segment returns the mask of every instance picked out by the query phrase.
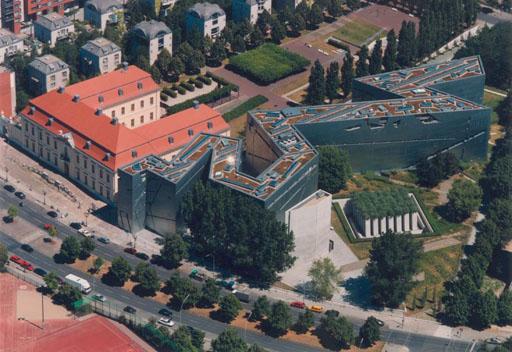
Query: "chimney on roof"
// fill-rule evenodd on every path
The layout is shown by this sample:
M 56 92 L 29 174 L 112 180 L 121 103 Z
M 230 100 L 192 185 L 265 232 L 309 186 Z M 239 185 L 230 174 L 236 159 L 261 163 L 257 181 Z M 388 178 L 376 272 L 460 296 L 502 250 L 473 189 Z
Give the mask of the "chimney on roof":
M 36 110 L 35 106 L 30 106 L 29 114 L 32 115 L 34 114 Z
M 90 149 L 91 147 L 91 141 L 89 140 L 87 141 L 86 142 L 86 143 L 84 147 L 86 149 Z
M 127 71 L 128 69 L 128 62 L 124 61 L 122 64 L 122 67 L 124 71 Z
M 198 100 L 194 100 L 193 103 L 194 110 L 195 108 L 196 110 L 199 109 L 199 102 Z
M 80 95 L 77 94 L 73 96 L 72 101 L 75 102 L 79 102 L 80 100 Z
M 98 116 L 102 115 L 103 112 L 101 107 L 97 108 L 97 109 L 95 113 L 96 116 Z
M 137 82 L 137 87 L 140 91 L 143 87 L 143 83 L 141 82 Z
M 64 94 L 65 88 L 64 86 L 60 86 L 58 89 L 58 93 L 62 94 L 63 92 Z
M 114 117 L 113 119 L 112 117 L 111 124 L 113 125 L 117 125 L 118 123 L 118 118 Z

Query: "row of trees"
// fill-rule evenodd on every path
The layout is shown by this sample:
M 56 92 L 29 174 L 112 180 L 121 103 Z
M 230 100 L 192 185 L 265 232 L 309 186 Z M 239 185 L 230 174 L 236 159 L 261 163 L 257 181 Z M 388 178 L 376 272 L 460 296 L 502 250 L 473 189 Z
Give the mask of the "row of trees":
M 295 259 L 291 254 L 294 248 L 293 233 L 287 229 L 285 224 L 277 221 L 274 213 L 248 197 L 223 187 L 217 187 L 207 182 L 198 182 L 191 191 L 183 199 L 181 212 L 184 220 L 190 229 L 192 237 L 191 249 L 200 256 L 212 255 L 220 265 L 260 285 L 269 285 L 277 279 L 277 274 L 291 267 Z
M 510 196 L 512 192 L 512 140 L 509 130 L 504 139 L 499 140 L 495 148 L 490 162 L 480 183 L 483 190 L 484 205 L 483 209 L 486 219 L 479 224 L 475 242 L 470 248 L 466 258 L 462 260 L 460 269 L 456 277 L 445 285 L 446 290 L 442 300 L 444 304 L 444 317 L 447 322 L 456 325 L 464 325 L 468 324 L 476 328 L 485 328 L 494 323 L 506 325 L 512 323 L 512 294 L 506 289 L 498 299 L 493 291 L 482 291 L 482 285 L 486 272 L 499 274 L 500 268 L 500 263 L 495 261 L 491 264 L 494 258 L 499 258 L 497 254 L 504 244 L 512 240 L 512 200 Z

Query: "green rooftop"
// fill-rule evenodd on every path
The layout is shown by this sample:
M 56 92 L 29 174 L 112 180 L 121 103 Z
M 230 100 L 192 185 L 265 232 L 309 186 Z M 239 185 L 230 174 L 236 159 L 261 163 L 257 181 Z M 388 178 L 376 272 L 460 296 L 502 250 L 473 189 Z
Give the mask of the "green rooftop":
M 397 190 L 369 192 L 360 192 L 353 195 L 351 202 L 353 209 L 363 215 L 364 218 L 381 218 L 387 216 L 396 216 L 417 211 L 416 205 L 406 190 L 402 189 L 395 189 Z

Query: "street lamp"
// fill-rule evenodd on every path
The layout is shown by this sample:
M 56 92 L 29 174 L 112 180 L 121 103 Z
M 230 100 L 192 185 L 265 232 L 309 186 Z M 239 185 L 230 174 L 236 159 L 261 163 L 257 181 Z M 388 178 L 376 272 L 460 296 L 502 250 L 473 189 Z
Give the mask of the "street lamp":
M 181 306 L 180 307 L 180 326 L 182 323 L 182 311 L 184 304 L 190 295 L 191 294 L 187 294 L 183 301 L 182 302 Z
M 89 211 L 88 211 L 86 212 L 85 213 L 85 225 L 88 226 L 88 221 L 87 221 L 89 214 L 90 216 Z
M 47 192 L 45 191 L 43 191 L 43 202 L 45 206 L 46 204 L 46 198 Z

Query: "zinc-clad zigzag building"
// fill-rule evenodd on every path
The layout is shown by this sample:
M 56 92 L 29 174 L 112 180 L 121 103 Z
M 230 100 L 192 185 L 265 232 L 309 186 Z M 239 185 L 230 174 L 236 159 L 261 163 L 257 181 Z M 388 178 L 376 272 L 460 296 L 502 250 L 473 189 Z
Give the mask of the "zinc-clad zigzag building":
M 317 190 L 318 174 L 318 154 L 314 146 L 335 145 L 348 152 L 353 169 L 357 171 L 375 171 L 411 167 L 424 158 L 448 151 L 455 153 L 462 160 L 486 159 L 491 109 L 482 106 L 485 73 L 480 58 L 476 56 L 439 64 L 432 64 L 355 79 L 353 83 L 353 101 L 348 103 L 313 106 L 290 107 L 279 110 L 257 110 L 249 112 L 245 143 L 238 139 L 206 134 L 199 135 L 169 162 L 156 156 L 147 157 L 120 170 L 118 208 L 118 224 L 129 232 L 136 232 L 146 227 L 162 234 L 174 232 L 179 221 L 178 210 L 182 197 L 203 174 L 209 181 L 248 195 L 275 213 L 279 220 L 284 221 L 284 212 Z

